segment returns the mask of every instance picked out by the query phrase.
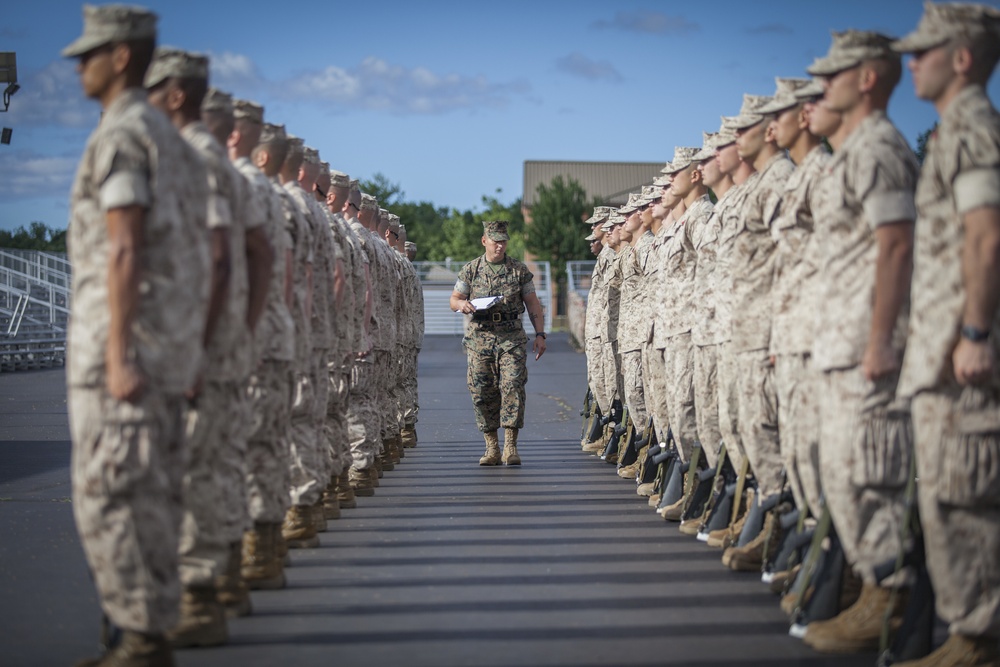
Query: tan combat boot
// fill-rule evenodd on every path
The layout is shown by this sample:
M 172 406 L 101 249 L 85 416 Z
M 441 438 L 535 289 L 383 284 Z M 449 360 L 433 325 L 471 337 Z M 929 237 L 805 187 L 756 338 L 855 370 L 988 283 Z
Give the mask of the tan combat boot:
M 242 548 L 242 542 L 232 542 L 230 546 L 226 567 L 224 572 L 216 577 L 215 585 L 217 590 L 217 599 L 223 605 L 227 618 L 233 618 L 251 615 L 252 607 L 248 588 L 241 574 Z
M 383 440 L 383 451 L 377 458 L 380 472 L 389 472 L 395 469 L 395 465 L 390 454 L 391 445 L 389 440 Z
M 414 448 L 417 444 L 417 435 L 415 429 L 415 424 L 410 424 L 405 426 L 401 430 L 401 443 L 404 448 Z
M 169 642 L 164 635 L 147 634 L 125 630 L 122 635 L 120 643 L 113 649 L 100 658 L 81 661 L 76 663 L 76 667 L 175 667 L 172 649 Z
M 479 459 L 479 466 L 495 466 L 499 464 L 501 459 L 501 455 L 497 431 L 484 432 L 484 437 L 486 445 L 486 450 L 484 455 Z
M 338 478 L 336 484 L 336 497 L 338 501 L 340 509 L 353 509 L 357 507 L 357 503 L 354 490 L 351 485 L 349 478 L 350 473 L 350 469 L 345 469 Z
M 373 488 L 378 486 L 377 480 L 382 478 L 384 471 L 383 462 L 384 454 L 380 454 L 375 457 L 373 467 L 372 465 L 372 470 L 374 470 L 374 477 L 375 481 L 373 484 Z
M 372 472 L 374 468 L 359 469 L 352 466 L 348 472 L 348 484 L 354 495 L 364 497 L 375 495 L 375 487 L 372 478 Z
M 332 477 L 323 493 L 322 502 L 323 515 L 326 520 L 336 520 L 340 518 L 341 514 L 340 510 L 341 508 L 338 496 L 338 483 L 339 477 Z
M 405 449 L 402 443 L 402 437 L 401 432 L 393 437 L 393 451 L 396 458 L 396 463 L 398 463 L 401 459 L 405 458 Z
M 742 547 L 731 546 L 725 550 L 722 560 L 724 565 L 735 571 L 752 572 L 758 572 L 762 571 L 765 546 L 769 545 L 772 553 L 782 539 L 780 520 L 777 514 L 772 511 L 767 514 L 761 531 L 755 538 Z
M 944 644 L 935 651 L 920 660 L 894 663 L 896 667 L 1000 667 L 1000 650 L 998 650 L 998 639 L 994 637 L 973 637 L 956 634 L 952 634 Z
M 504 446 L 502 458 L 502 464 L 509 466 L 521 466 L 521 460 L 517 451 L 517 445 L 518 429 L 514 428 L 504 427 Z
M 736 522 L 727 527 L 710 532 L 706 543 L 709 547 L 725 549 L 736 543 L 738 540 L 749 513 L 749 509 L 754 501 L 755 493 L 753 489 L 748 489 L 744 510 Z
M 167 634 L 167 639 L 173 648 L 218 646 L 227 642 L 228 636 L 225 611 L 223 605 L 217 600 L 217 589 L 213 586 L 201 586 L 197 587 L 184 587 L 181 597 L 179 621 L 176 627 Z
M 621 479 L 635 480 L 639 471 L 640 466 L 639 462 L 635 462 L 635 463 L 622 467 L 617 470 L 617 474 Z
M 276 540 L 280 534 L 281 524 L 257 522 L 252 529 L 244 534 L 241 568 L 241 574 L 248 587 L 253 590 L 271 590 L 284 588 L 286 583 L 282 559 L 278 554 Z
M 887 611 L 890 613 L 890 629 L 893 633 L 900 627 L 908 596 L 905 591 L 900 591 L 896 598 L 893 608 L 889 610 L 892 590 L 873 584 L 864 583 L 857 602 L 832 619 L 812 622 L 807 627 L 803 642 L 821 653 L 853 653 L 879 650 L 883 619 Z
M 285 541 L 290 549 L 307 548 L 313 548 L 318 547 L 320 543 L 313 519 L 313 511 L 312 506 L 304 505 L 294 505 L 288 509 L 281 531 Z
M 316 528 L 316 533 L 327 532 L 327 522 L 322 499 L 311 506 L 312 514 L 312 521 Z

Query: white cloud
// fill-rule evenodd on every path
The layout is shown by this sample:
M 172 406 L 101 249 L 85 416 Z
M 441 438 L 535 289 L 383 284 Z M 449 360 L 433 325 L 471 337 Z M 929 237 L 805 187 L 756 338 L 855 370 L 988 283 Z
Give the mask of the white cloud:
M 45 156 L 27 151 L 16 151 L 0 161 L 0 198 L 11 199 L 68 193 L 71 187 L 79 157 L 57 156 Z
M 59 60 L 51 63 L 39 71 L 31 73 L 20 81 L 21 90 L 12 97 L 8 115 L 4 120 L 6 125 L 17 127 L 61 126 L 75 128 L 95 127 L 100 116 L 100 110 L 97 104 L 84 98 L 75 69 L 75 61 Z
M 613 29 L 650 34 L 682 34 L 699 31 L 701 27 L 696 23 L 692 22 L 681 16 L 672 16 L 649 10 L 641 10 L 636 12 L 620 11 L 616 13 L 614 18 L 610 20 L 601 19 L 593 23 L 592 27 L 600 29 Z
M 594 61 L 577 51 L 556 60 L 556 68 L 566 73 L 593 81 L 603 80 L 618 83 L 623 81 L 623 77 L 609 61 Z
M 259 92 L 266 84 L 257 67 L 248 56 L 229 52 L 209 53 L 210 61 L 210 80 L 212 85 L 226 91 L 235 91 L 237 96 L 250 94 Z

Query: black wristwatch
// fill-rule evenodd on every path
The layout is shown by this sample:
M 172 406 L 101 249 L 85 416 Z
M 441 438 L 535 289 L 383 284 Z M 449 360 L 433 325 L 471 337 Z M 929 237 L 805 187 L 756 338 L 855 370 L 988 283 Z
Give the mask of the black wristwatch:
M 547 339 L 546 333 L 544 332 L 539 332 L 535 334 L 535 337 L 539 337 L 539 336 L 543 338 L 543 340 Z
M 964 325 L 961 329 L 961 336 L 964 338 L 973 342 L 983 342 L 989 339 L 991 333 L 989 329 L 980 329 L 971 325 Z

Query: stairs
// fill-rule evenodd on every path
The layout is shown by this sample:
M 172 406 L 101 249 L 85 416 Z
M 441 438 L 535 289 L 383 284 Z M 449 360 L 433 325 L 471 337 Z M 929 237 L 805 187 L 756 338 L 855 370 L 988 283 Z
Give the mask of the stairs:
M 63 266 L 64 260 L 49 253 L 0 250 L 0 372 L 5 372 L 60 367 L 65 363 L 69 275 L 50 268 L 53 262 Z

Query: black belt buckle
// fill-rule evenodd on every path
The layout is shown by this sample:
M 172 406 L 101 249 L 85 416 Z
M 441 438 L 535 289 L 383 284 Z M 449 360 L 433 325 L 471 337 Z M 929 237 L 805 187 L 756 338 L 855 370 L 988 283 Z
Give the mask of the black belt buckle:
M 492 322 L 498 323 L 502 321 L 502 314 L 500 313 L 492 313 L 491 316 Z

